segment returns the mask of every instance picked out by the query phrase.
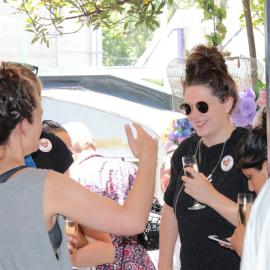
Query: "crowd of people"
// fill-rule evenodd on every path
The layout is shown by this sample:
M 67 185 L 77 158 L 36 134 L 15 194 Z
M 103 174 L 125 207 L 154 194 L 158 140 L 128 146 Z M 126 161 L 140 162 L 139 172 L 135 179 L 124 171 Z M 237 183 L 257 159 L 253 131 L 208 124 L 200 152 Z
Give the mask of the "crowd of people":
M 2 61 L 0 70 L 0 188 L 2 221 L 0 225 L 0 269 L 68 269 L 95 266 L 97 270 L 153 270 L 157 268 L 136 236 L 144 230 L 153 200 L 157 161 L 157 139 L 151 137 L 138 123 L 134 123 L 135 134 L 128 124 L 125 129 L 131 151 L 139 161 L 137 165 L 120 159 L 108 158 L 97 151 L 91 132 L 82 123 L 72 122 L 63 126 L 52 120 L 42 120 L 41 94 L 42 84 L 36 75 L 26 66 Z M 240 128 L 233 125 L 231 115 L 238 101 L 237 85 L 228 71 L 223 55 L 217 48 L 200 45 L 195 47 L 187 58 L 184 82 L 183 102 L 180 106 L 180 111 L 192 125 L 193 132 L 170 152 L 161 171 L 161 183 L 164 194 L 164 203 L 161 220 L 158 270 L 165 270 L 235 270 L 269 269 L 270 262 L 268 258 L 269 234 L 268 225 L 270 221 L 269 196 L 266 120 L 265 107 L 258 115 L 252 128 Z M 237 202 L 238 193 L 253 192 L 257 194 L 247 225 L 239 224 Z M 193 155 L 197 160 L 198 168 L 182 166 L 182 156 Z M 76 234 L 66 234 L 65 229 L 65 219 L 75 221 L 77 228 Z M 227 238 L 231 245 L 219 245 L 207 237 L 214 234 Z M 70 259 L 76 253 L 76 262 Z

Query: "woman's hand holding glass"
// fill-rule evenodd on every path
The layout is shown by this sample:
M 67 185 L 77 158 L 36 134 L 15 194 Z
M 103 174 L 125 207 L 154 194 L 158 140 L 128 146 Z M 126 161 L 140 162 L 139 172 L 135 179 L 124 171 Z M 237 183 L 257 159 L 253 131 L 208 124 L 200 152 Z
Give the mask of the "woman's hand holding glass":
M 182 157 L 182 162 L 184 170 L 185 175 L 191 178 L 193 178 L 193 175 L 185 169 L 188 168 L 192 168 L 196 171 L 198 171 L 198 166 L 196 158 L 194 155 L 187 155 Z M 194 200 L 194 204 L 190 207 L 187 208 L 190 210 L 199 210 L 205 208 L 205 205 L 200 204 L 198 201 Z
M 185 170 L 188 173 L 192 175 L 192 178 L 185 175 L 181 177 L 184 183 L 184 191 L 189 195 L 195 199 L 195 200 L 207 205 L 210 205 L 210 200 L 214 200 L 216 191 L 215 189 L 204 174 L 201 173 L 190 167 L 186 167 Z

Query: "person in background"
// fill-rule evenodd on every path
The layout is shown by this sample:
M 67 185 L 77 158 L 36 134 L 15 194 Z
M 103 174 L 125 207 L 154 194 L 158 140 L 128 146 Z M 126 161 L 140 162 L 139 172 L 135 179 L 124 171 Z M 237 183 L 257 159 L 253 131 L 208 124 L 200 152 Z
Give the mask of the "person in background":
M 270 225 L 270 183 L 269 178 L 263 186 L 254 203 L 252 207 L 251 213 L 247 225 L 246 229 L 244 242 L 243 253 L 241 259 L 241 270 L 269 270 L 270 260 L 269 252 L 270 248 L 270 233 L 269 229 Z
M 76 265 L 73 266 L 82 267 L 94 266 L 106 263 L 113 263 L 115 254 L 115 250 L 112 244 L 112 241 L 109 234 L 103 233 L 93 229 L 85 227 L 83 230 L 79 224 L 75 240 L 73 235 L 68 235 L 69 249 L 71 254 L 76 251 L 73 250 L 77 248 L 76 255 Z M 42 130 L 47 134 L 53 134 L 61 139 L 71 151 L 72 145 L 71 139 L 66 129 L 61 125 L 57 122 L 53 120 L 42 120 Z M 70 151 L 67 154 L 68 158 L 72 153 Z M 62 157 L 65 161 L 65 158 L 62 154 Z
M 120 204 L 124 204 L 124 202 L 127 198 L 128 194 L 132 188 L 137 174 L 137 167 L 132 163 L 116 158 L 107 158 L 97 152 L 92 135 L 88 128 L 80 122 L 71 122 L 64 126 L 71 136 L 72 140 L 73 150 L 80 151 L 77 154 L 77 158 L 70 171 L 72 177 L 80 182 L 84 186 L 90 190 L 115 201 Z M 124 269 L 137 270 L 154 270 L 155 267 L 148 254 L 146 249 L 139 243 L 137 236 L 125 236 L 112 234 L 111 236 L 116 252 L 116 256 L 114 262 L 110 264 L 99 265 L 95 268 L 98 270 L 120 270 Z
M 61 125 L 57 122 L 52 120 L 43 120 L 42 123 L 42 128 L 43 132 L 49 133 L 53 133 L 54 135 L 58 137 L 65 143 L 69 150 L 71 150 L 72 146 L 71 138 L 70 137 L 66 129 Z
M 216 243 L 208 239 L 209 235 L 214 234 L 225 236 L 232 234 L 234 226 L 238 224 L 237 215 L 237 194 L 247 190 L 247 182 L 243 174 L 235 167 L 235 145 L 247 131 L 242 128 L 235 128 L 231 120 L 231 114 L 237 102 L 237 91 L 235 83 L 229 74 L 222 54 L 214 47 L 199 45 L 193 49 L 186 62 L 186 75 L 183 83 L 184 89 L 183 97 L 185 102 L 180 105 L 180 111 L 185 114 L 196 132 L 182 142 L 173 154 L 171 164 L 171 176 L 169 185 L 166 190 L 164 196 L 165 204 L 163 208 L 161 221 L 160 242 L 159 270 L 167 270 L 172 269 L 174 246 L 178 233 L 181 241 L 180 259 L 181 263 L 181 270 L 199 270 L 203 269 L 212 270 L 239 270 L 240 260 L 236 254 L 230 250 L 217 247 Z M 192 177 L 185 176 L 182 161 L 183 155 L 195 155 L 197 160 L 199 172 L 189 167 L 185 168 L 185 172 L 190 173 Z M 194 199 L 204 205 L 204 209 L 194 210 L 190 209 L 194 203 Z
M 52 169 L 58 172 L 63 173 L 68 173 L 68 169 L 74 161 L 72 154 L 69 147 L 71 147 L 71 143 L 70 139 L 68 135 L 61 126 L 57 122 L 50 120 L 45 120 L 47 123 L 42 122 L 42 132 L 39 141 L 39 147 L 37 151 L 25 157 L 25 164 L 30 167 L 35 167 L 43 169 Z M 49 129 L 47 128 L 49 122 L 55 129 L 52 127 Z M 57 129 L 57 132 L 54 130 Z M 61 129 L 61 132 L 58 130 Z
M 250 191 L 258 194 L 263 187 L 268 177 L 268 170 L 267 147 L 266 122 L 266 113 L 264 110 L 263 113 L 259 113 L 260 117 L 256 118 L 259 124 L 255 123 L 256 128 L 254 128 L 247 133 L 239 142 L 236 153 L 237 166 L 243 173 L 247 177 L 248 183 L 248 187 Z M 232 247 L 240 257 L 242 254 L 245 231 L 246 226 L 242 224 L 238 225 L 230 239 Z M 259 269 L 258 267 L 253 269 Z
M 63 216 L 73 220 L 84 226 L 110 233 L 123 234 L 135 234 L 143 231 L 147 220 L 153 197 L 157 157 L 157 142 L 136 123 L 133 124 L 137 133 L 135 138 L 129 125 L 125 127 L 129 143 L 134 154 L 140 160 L 135 183 L 124 205 L 120 205 L 114 202 L 85 189 L 66 175 L 58 173 L 52 170 L 44 170 L 26 167 L 24 165 L 24 157 L 38 150 L 38 143 L 41 132 L 41 118 L 42 112 L 40 95 L 41 91 L 41 85 L 37 77 L 26 68 L 12 64 L 2 63 L 0 70 L 0 154 L 0 171 L 1 179 L 0 196 L 1 200 L 0 209 L 4 222 L 0 223 L 0 256 L 1 266 L 6 269 L 34 269 L 38 270 L 53 269 L 67 269 L 71 268 L 64 230 Z M 48 232 L 55 231 L 55 238 L 48 237 Z M 29 73 L 25 77 L 24 73 Z
M 69 168 L 74 161 L 71 151 L 69 150 L 67 146 L 62 140 L 62 139 L 52 133 L 49 133 L 42 131 L 38 144 L 38 150 L 31 154 L 31 156 L 37 168 L 46 169 L 51 169 L 61 173 L 68 173 Z

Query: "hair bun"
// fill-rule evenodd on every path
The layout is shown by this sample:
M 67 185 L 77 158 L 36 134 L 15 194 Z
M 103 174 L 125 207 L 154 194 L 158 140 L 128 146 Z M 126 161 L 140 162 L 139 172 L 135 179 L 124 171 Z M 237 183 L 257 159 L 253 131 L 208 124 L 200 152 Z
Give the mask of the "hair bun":
M 186 65 L 186 72 L 187 76 L 190 76 L 195 77 L 199 75 L 201 75 L 210 71 L 216 72 L 217 71 L 227 74 L 228 73 L 226 64 L 224 59 L 222 55 L 217 49 L 216 47 L 208 47 L 204 45 L 198 45 L 192 50 L 190 55 L 187 60 Z

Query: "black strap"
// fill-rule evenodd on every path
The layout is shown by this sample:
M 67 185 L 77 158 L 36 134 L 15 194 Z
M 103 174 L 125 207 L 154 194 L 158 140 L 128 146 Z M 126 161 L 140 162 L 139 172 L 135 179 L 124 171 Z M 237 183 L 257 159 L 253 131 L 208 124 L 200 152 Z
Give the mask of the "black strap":
M 6 172 L 0 175 L 0 183 L 4 183 L 14 174 L 20 170 L 27 167 L 26 165 L 21 165 L 19 166 L 18 166 L 9 170 Z

